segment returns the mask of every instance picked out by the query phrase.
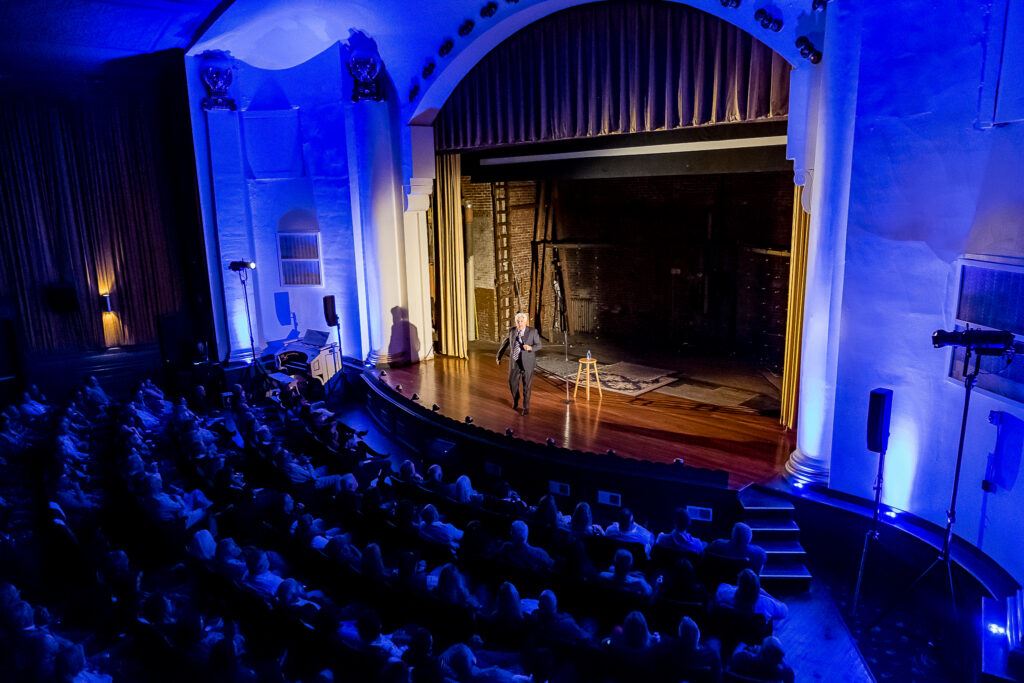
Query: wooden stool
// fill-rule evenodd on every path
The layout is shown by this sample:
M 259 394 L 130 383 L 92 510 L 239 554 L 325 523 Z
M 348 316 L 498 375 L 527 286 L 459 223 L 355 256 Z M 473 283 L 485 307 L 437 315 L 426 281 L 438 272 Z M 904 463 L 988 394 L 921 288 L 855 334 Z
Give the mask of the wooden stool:
M 592 370 L 600 396 L 603 398 L 603 392 L 598 372 L 597 360 L 594 358 L 580 358 L 578 368 L 573 396 L 575 400 L 580 384 L 580 375 L 585 372 L 585 379 L 586 397 L 589 402 L 590 396 L 590 389 L 591 385 L 590 376 Z

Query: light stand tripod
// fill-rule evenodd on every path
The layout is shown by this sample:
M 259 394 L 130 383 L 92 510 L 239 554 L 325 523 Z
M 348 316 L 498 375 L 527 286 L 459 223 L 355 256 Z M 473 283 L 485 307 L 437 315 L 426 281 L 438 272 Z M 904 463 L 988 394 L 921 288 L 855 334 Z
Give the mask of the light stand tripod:
M 877 625 L 900 604 L 908 600 L 917 588 L 932 572 L 941 567 L 944 571 L 951 604 L 954 624 L 959 614 L 951 554 L 959 488 L 963 460 L 967 423 L 972 392 L 980 372 L 980 361 L 982 356 L 1004 356 L 1010 364 L 1019 348 L 1012 333 L 1008 331 L 968 329 L 948 331 L 938 330 L 931 335 L 934 348 L 950 346 L 964 348 L 963 368 L 962 372 L 965 391 L 954 476 L 941 552 L 935 560 L 914 580 L 896 603 L 892 604 L 875 619 L 871 626 Z M 871 539 L 877 541 L 879 494 L 881 483 L 882 464 L 880 459 L 879 474 L 876 486 L 876 507 L 873 526 L 865 541 L 865 555 Z M 865 559 L 862 554 L 861 568 L 853 605 L 856 610 Z M 971 368 L 972 354 L 974 363 Z
M 564 403 L 569 406 L 572 402 L 569 389 L 570 383 L 569 375 L 565 374 L 565 398 Z M 564 348 L 564 359 L 567 366 L 568 363 L 568 333 L 564 326 L 563 328 Z
M 956 509 L 962 465 L 966 431 L 971 395 L 980 371 L 980 360 L 983 353 L 981 349 L 966 345 L 963 367 L 965 394 L 959 437 L 957 456 L 954 473 L 954 478 L 949 507 L 947 511 L 947 521 L 941 553 L 911 584 L 909 594 L 937 567 L 943 567 L 946 575 L 954 618 L 958 613 L 955 585 L 951 557 L 951 546 L 953 538 L 953 528 L 956 518 Z M 970 368 L 972 352 L 974 356 L 974 367 Z
M 266 373 L 260 364 L 256 352 L 252 326 L 251 313 L 248 300 L 247 288 L 248 274 L 250 270 L 254 270 L 256 266 L 255 262 L 249 261 L 234 261 L 229 264 L 230 270 L 237 273 L 243 290 L 243 299 L 245 308 L 252 360 L 253 373 L 251 379 L 258 385 L 253 388 L 257 393 L 261 390 L 260 381 Z
M 257 366 L 258 362 L 255 346 L 251 320 L 251 314 L 249 305 L 247 292 L 248 268 L 241 268 L 236 271 L 239 277 L 243 292 L 243 298 L 247 321 L 247 325 L 253 364 Z
M 870 545 L 872 541 L 878 542 L 879 537 L 880 503 L 883 486 L 884 461 L 886 449 L 882 448 L 879 454 L 879 461 L 874 488 L 875 494 L 873 519 L 871 528 L 866 532 L 854 591 L 851 611 L 856 614 Z
M 962 465 L 967 423 L 972 392 L 980 371 L 980 360 L 982 355 L 1003 355 L 1006 349 L 998 351 L 990 347 L 966 343 L 958 345 L 964 346 L 963 377 L 965 392 L 952 491 L 949 505 L 946 515 L 947 519 L 942 548 L 937 558 L 919 575 L 913 580 L 900 601 L 890 606 L 877 617 L 873 623 L 877 625 L 902 602 L 908 600 L 914 593 L 916 589 L 932 572 L 941 567 L 944 571 L 954 618 L 956 620 L 958 613 L 955 584 L 951 556 L 951 549 Z M 875 533 L 874 540 L 877 540 L 878 496 L 876 491 L 876 502 L 875 525 L 870 533 Z M 855 611 L 859 595 L 855 592 L 853 607 Z M 974 365 L 972 370 L 970 361 L 974 355 Z M 865 553 L 869 539 L 865 538 Z M 862 577 L 858 576 L 858 588 Z M 862 571 L 864 561 L 862 555 Z M 936 341 L 935 346 L 940 346 Z

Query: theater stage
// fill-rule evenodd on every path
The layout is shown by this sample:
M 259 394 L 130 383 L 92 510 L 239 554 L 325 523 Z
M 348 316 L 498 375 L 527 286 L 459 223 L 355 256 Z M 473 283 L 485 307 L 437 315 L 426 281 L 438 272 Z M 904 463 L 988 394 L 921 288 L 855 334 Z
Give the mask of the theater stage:
M 681 457 L 687 465 L 727 470 L 731 487 L 738 488 L 753 482 L 766 482 L 780 473 L 794 446 L 792 437 L 778 422 L 776 418 L 730 408 L 704 404 L 652 391 L 636 397 L 605 391 L 602 398 L 594 388 L 587 402 L 582 386 L 575 402 L 565 405 L 565 383 L 539 372 L 535 374 L 529 416 L 513 413 L 507 382 L 507 360 L 500 367 L 495 363 L 493 349 L 473 344 L 466 360 L 440 356 L 409 367 L 389 369 L 384 380 L 391 388 L 401 384 L 403 396 L 419 395 L 421 405 L 439 404 L 442 415 L 461 421 L 469 414 L 476 425 L 503 434 L 510 426 L 518 438 L 543 443 L 550 437 L 560 446 L 583 451 L 604 452 L 610 449 L 623 456 L 656 462 L 670 462 Z

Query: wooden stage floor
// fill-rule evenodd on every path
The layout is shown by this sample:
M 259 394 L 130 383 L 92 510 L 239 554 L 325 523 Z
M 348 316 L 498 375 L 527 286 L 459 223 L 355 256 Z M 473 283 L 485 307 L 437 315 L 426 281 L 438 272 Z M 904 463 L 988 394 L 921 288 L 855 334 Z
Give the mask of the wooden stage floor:
M 575 403 L 565 405 L 565 383 L 537 371 L 534 377 L 530 414 L 525 417 L 513 412 L 507 381 L 507 358 L 500 367 L 494 362 L 494 351 L 473 346 L 466 360 L 440 356 L 409 367 L 389 369 L 385 380 L 390 386 L 401 385 L 404 397 L 417 393 L 423 405 L 439 404 L 442 415 L 461 421 L 470 414 L 476 425 L 502 434 L 511 426 L 517 438 L 543 443 L 551 436 L 559 446 L 585 451 L 604 452 L 610 449 L 621 455 L 650 461 L 671 462 L 680 456 L 689 465 L 727 470 L 731 487 L 738 488 L 752 482 L 765 483 L 780 473 L 793 448 L 793 438 L 774 418 L 703 404 L 653 392 L 636 397 L 605 391 L 602 399 L 594 388 L 588 403 L 581 388 Z

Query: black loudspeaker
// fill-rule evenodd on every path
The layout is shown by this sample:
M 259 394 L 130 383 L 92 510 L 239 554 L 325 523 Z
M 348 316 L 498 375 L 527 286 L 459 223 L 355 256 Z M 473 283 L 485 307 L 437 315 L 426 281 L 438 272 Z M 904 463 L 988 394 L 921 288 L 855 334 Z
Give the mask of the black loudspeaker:
M 889 436 L 892 400 L 893 393 L 891 389 L 877 388 L 870 393 L 867 427 L 867 446 L 870 451 L 877 453 L 886 452 Z
M 323 306 L 325 322 L 330 327 L 334 327 L 338 325 L 339 319 L 337 314 L 334 295 L 327 295 L 323 297 Z

